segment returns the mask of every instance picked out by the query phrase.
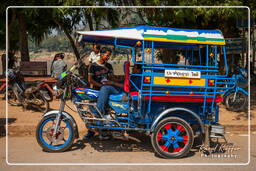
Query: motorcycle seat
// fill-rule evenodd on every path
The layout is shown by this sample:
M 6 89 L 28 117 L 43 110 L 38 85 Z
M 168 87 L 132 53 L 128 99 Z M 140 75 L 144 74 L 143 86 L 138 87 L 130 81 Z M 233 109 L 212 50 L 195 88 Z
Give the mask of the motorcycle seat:
M 117 94 L 113 94 L 109 96 L 109 100 L 114 101 L 128 101 L 129 99 L 126 93 L 124 92 Z

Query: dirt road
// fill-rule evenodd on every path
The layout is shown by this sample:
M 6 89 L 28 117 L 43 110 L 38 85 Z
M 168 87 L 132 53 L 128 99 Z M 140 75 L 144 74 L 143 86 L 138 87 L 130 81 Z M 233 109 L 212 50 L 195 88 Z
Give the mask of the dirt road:
M 200 164 L 229 163 L 248 163 L 248 137 L 244 134 L 228 134 L 226 136 L 229 142 L 233 143 L 235 147 L 241 148 L 230 153 L 234 157 L 224 157 L 224 154 L 229 154 L 228 152 L 222 153 L 218 158 L 216 154 L 212 154 L 207 157 L 197 150 L 193 149 L 189 156 L 181 159 L 163 159 L 155 156 L 152 150 L 149 140 L 145 137 L 143 137 L 145 143 L 137 143 L 133 141 L 113 140 L 101 141 L 96 138 L 92 141 L 83 143 L 81 142 L 76 143 L 72 150 L 62 153 L 50 153 L 44 152 L 36 142 L 35 138 L 31 136 L 27 137 L 8 137 L 8 161 L 10 164 L 47 163 L 52 163 L 50 164 L 58 163 L 81 164 L 87 164 L 96 165 L 101 164 L 110 165 L 115 163 L 120 164 L 174 164 L 196 163 Z M 0 170 L 13 169 L 14 171 L 15 166 L 9 166 L 4 163 L 5 159 L 5 142 L 6 138 L 0 138 L 1 150 L 0 149 L 1 165 Z M 252 170 L 256 163 L 256 147 L 255 143 L 252 143 L 250 158 L 251 158 L 251 162 L 249 166 L 242 166 L 248 168 L 244 170 Z M 150 166 L 125 166 L 126 169 L 130 170 L 137 167 L 136 171 L 146 167 L 150 170 L 156 170 L 153 168 L 158 168 L 161 166 L 154 167 Z M 105 169 L 110 170 L 116 169 L 120 170 L 122 166 L 104 166 Z M 85 166 L 84 168 L 98 169 L 103 168 L 102 166 Z M 251 135 L 251 142 L 256 142 L 256 135 Z M 48 167 L 47 165 L 40 168 L 49 168 L 47 169 L 60 168 L 55 166 Z M 212 166 L 208 166 L 209 170 L 214 170 Z M 173 166 L 162 167 L 164 170 Z M 236 169 L 240 170 L 241 166 L 235 166 Z M 226 168 L 231 168 L 231 166 L 223 166 Z M 24 166 L 21 168 L 30 168 Z M 174 168 L 182 168 L 176 166 Z M 207 168 L 207 165 L 202 167 Z
M 176 160 L 168 160 L 159 158 L 154 155 L 149 138 L 144 136 L 141 137 L 142 143 L 137 143 L 133 141 L 123 141 L 119 140 L 103 141 L 99 141 L 96 137 L 94 141 L 86 142 L 77 142 L 73 150 L 63 153 L 49 153 L 43 152 L 37 143 L 34 137 L 35 127 L 38 122 L 41 118 L 41 113 L 30 111 L 24 111 L 21 107 L 9 106 L 8 111 L 9 124 L 8 125 L 10 136 L 8 136 L 8 162 L 13 164 L 16 163 L 58 163 L 67 162 L 71 164 L 75 164 L 88 163 L 94 166 L 67 166 L 63 167 L 59 166 L 10 166 L 5 163 L 5 137 L 0 138 L 0 147 L 1 145 L 0 155 L 1 163 L 0 170 L 74 170 L 78 169 L 95 170 L 160 170 L 170 170 L 170 168 L 175 167 L 175 170 L 191 170 L 191 168 L 199 170 L 213 170 L 215 171 L 220 168 L 223 170 L 252 170 L 256 163 L 256 148 L 255 144 L 256 138 L 255 131 L 251 136 L 252 144 L 250 157 L 252 162 L 247 166 L 174 166 L 109 166 L 114 163 L 131 164 L 149 164 L 153 163 L 160 164 L 176 164 L 195 163 L 212 164 L 217 162 L 222 164 L 231 163 L 246 163 L 248 160 L 248 138 L 246 135 L 247 131 L 238 134 L 234 134 L 233 131 L 226 135 L 227 140 L 240 149 L 234 153 L 237 157 L 226 157 L 222 156 L 219 158 L 215 156 L 204 157 L 197 149 L 193 149 L 189 156 L 185 158 Z M 241 125 L 247 126 L 246 113 L 241 113 L 229 112 L 222 108 L 220 110 L 220 123 L 226 126 L 232 124 L 239 130 Z M 80 132 L 80 137 L 82 137 L 86 131 L 80 118 L 73 112 L 66 107 L 66 111 L 72 114 L 78 124 Z M 0 106 L 2 110 L 0 112 L 0 119 L 5 121 L 5 101 L 0 100 Z M 52 109 L 57 109 L 59 103 L 57 100 L 50 104 Z M 255 123 L 255 113 L 252 111 L 252 123 Z M 95 166 L 100 163 L 108 166 Z

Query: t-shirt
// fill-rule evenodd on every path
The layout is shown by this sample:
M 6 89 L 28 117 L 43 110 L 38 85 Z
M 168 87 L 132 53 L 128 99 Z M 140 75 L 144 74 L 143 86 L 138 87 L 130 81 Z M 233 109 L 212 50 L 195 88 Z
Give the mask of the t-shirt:
M 113 69 L 112 65 L 108 63 L 102 64 L 103 65 L 96 63 L 98 62 L 95 62 L 91 64 L 89 68 L 89 75 L 92 75 L 92 77 L 96 82 L 101 83 L 102 83 L 103 80 L 108 80 L 109 78 L 113 73 Z
M 100 58 L 100 53 L 97 54 L 93 51 L 92 51 L 89 56 L 88 59 L 88 61 L 93 63 L 98 61 Z

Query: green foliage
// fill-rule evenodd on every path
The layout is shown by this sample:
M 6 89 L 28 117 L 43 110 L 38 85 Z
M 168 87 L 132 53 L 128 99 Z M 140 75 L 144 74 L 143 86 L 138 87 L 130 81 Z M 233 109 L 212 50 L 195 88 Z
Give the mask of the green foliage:
M 54 51 L 71 52 L 72 50 L 72 48 L 68 39 L 62 34 L 58 34 L 60 35 L 53 35 L 46 38 L 42 41 L 39 45 L 34 42 L 31 39 L 29 42 L 29 48 L 30 50 L 35 52 L 43 50 L 50 51 L 50 52 Z
M 47 46 L 43 41 L 46 36 L 50 34 L 52 30 L 57 29 L 62 32 L 64 28 L 57 24 L 56 21 L 63 25 L 68 34 L 72 34 L 82 23 L 85 28 L 89 26 L 90 30 L 119 27 L 126 15 L 130 20 L 126 24 L 143 24 L 156 26 L 160 26 L 184 28 L 211 29 L 219 29 L 223 31 L 225 37 L 234 37 L 239 36 L 240 33 L 236 27 L 235 22 L 236 18 L 243 16 L 247 17 L 247 9 L 215 8 L 134 8 L 127 9 L 113 8 L 92 8 L 67 8 L 41 9 L 37 8 L 11 9 L 8 10 L 9 24 L 11 23 L 12 18 L 21 14 L 25 15 L 25 20 L 27 27 L 27 31 L 32 42 L 38 44 L 33 48 L 44 46 L 42 47 L 51 48 L 48 46 L 53 45 L 55 49 L 68 47 L 67 40 L 59 40 L 53 41 L 51 36 Z M 255 0 L 217 0 L 213 1 L 205 0 L 149 0 L 98 0 L 94 1 L 86 0 L 59 0 L 55 1 L 49 0 L 43 0 L 39 1 L 33 0 L 21 0 L 17 1 L 11 0 L 1 2 L 0 11 L 0 49 L 5 49 L 5 11 L 8 6 L 21 5 L 48 5 L 52 6 L 65 5 L 71 6 L 118 5 L 125 5 L 164 6 L 176 6 L 180 5 L 185 6 L 198 6 L 202 5 L 215 6 L 213 5 L 226 6 L 249 6 L 251 10 L 251 14 L 256 19 L 256 5 Z M 19 46 L 19 37 L 18 35 L 19 25 L 16 18 L 10 29 L 10 48 L 13 50 L 17 50 Z M 34 47 L 30 44 L 30 48 Z M 38 46 L 41 42 L 43 43 L 39 46 Z

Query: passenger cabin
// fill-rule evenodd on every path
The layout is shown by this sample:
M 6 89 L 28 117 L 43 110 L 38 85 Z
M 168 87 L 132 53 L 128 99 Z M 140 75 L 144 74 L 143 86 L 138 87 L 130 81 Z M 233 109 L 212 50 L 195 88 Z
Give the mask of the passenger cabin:
M 139 101 L 139 108 L 149 115 L 154 115 L 159 111 L 159 107 L 166 108 L 166 104 L 172 106 L 185 106 L 189 108 L 196 106 L 196 113 L 203 116 L 207 113 L 216 113 L 218 107 L 217 103 L 222 101 L 221 94 L 234 86 L 234 80 L 227 78 L 228 74 L 225 45 L 225 40 L 220 30 L 202 30 L 184 29 L 144 26 L 135 26 L 137 27 L 118 28 L 118 29 L 92 31 L 80 31 L 80 41 L 109 45 L 114 45 L 115 48 L 126 48 L 130 50 L 131 54 L 125 66 L 126 71 L 128 70 L 130 63 L 142 65 L 142 73 L 135 76 L 141 76 L 141 86 L 135 85 L 131 78 L 134 74 L 129 72 L 125 72 L 125 91 L 130 94 L 131 98 Z M 136 86 L 136 91 L 130 92 L 130 85 Z

